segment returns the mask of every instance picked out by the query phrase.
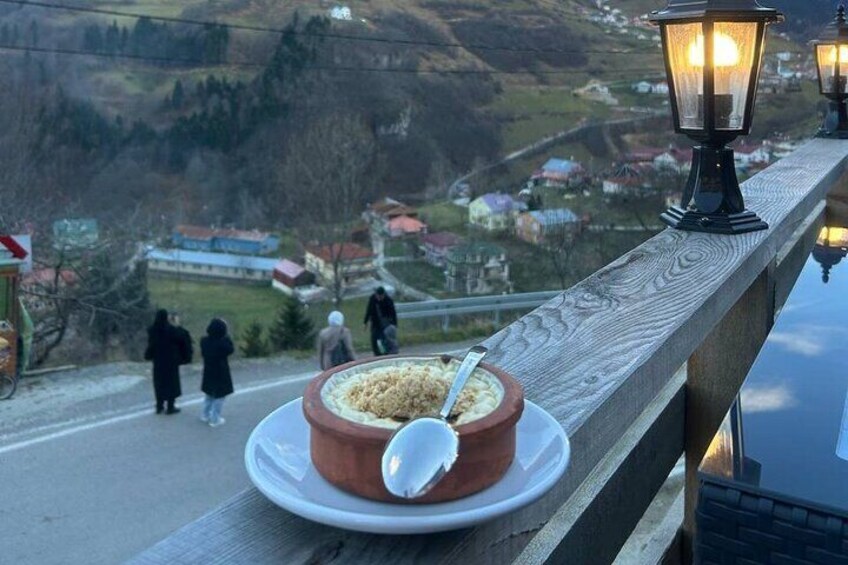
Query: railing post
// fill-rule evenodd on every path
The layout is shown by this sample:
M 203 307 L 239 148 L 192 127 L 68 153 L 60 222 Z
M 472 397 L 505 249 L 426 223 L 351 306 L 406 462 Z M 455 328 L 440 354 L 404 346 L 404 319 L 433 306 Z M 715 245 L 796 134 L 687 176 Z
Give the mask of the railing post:
M 693 558 L 695 527 L 695 514 L 699 485 L 697 475 L 698 466 L 734 400 L 769 333 L 774 321 L 774 286 L 773 281 L 774 261 L 759 276 L 728 313 L 715 327 L 688 361 L 686 396 L 685 443 L 686 470 L 683 551 L 683 563 L 691 563 Z

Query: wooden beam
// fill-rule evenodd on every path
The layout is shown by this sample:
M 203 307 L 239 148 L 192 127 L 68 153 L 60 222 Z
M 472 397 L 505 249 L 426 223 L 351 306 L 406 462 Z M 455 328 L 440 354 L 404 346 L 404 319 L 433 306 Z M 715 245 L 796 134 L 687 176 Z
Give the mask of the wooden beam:
M 514 563 L 525 565 L 544 563 L 594 564 L 612 562 L 677 463 L 683 450 L 685 410 L 685 370 L 680 370 L 577 490 L 524 549 Z M 603 530 L 604 535 L 596 535 Z
M 686 443 L 685 447 L 686 471 L 684 522 L 684 560 L 688 562 L 692 553 L 692 540 L 695 533 L 695 509 L 697 504 L 698 486 L 697 470 L 709 446 L 731 406 L 737 397 L 747 375 L 766 339 L 774 321 L 773 267 L 769 265 L 698 348 L 689 361 L 686 392 Z

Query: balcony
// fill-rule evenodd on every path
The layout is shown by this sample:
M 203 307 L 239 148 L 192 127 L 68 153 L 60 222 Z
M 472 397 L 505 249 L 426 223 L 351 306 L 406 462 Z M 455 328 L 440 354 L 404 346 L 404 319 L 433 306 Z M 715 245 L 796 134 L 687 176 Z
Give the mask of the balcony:
M 687 562 L 695 527 L 693 516 L 697 493 L 697 468 L 747 375 L 823 226 L 826 196 L 845 190 L 848 141 L 814 140 L 742 185 L 746 203 L 768 223 L 771 229 L 734 237 L 666 230 L 485 341 L 491 352 L 489 361 L 521 380 L 527 398 L 547 409 L 563 426 L 571 439 L 572 459 L 567 473 L 551 492 L 536 503 L 510 515 L 470 529 L 421 536 L 385 536 L 354 533 L 309 522 L 275 506 L 252 488 L 138 556 L 134 563 L 222 562 L 277 563 L 520 563 L 612 563 L 682 456 L 687 464 L 682 517 L 654 538 L 655 553 L 644 561 Z

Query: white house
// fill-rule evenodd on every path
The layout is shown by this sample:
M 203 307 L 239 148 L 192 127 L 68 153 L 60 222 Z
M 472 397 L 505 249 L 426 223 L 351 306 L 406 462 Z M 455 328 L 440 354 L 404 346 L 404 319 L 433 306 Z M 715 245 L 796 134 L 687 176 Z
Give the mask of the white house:
M 672 147 L 658 156 L 654 158 L 653 162 L 654 168 L 658 171 L 671 171 L 679 173 L 688 173 L 691 168 L 692 153 L 692 149 L 681 149 Z
M 651 92 L 654 94 L 666 95 L 670 93 L 668 83 L 665 81 L 661 81 L 651 85 Z
M 734 148 L 734 157 L 737 166 L 743 167 L 747 167 L 753 164 L 769 164 L 771 161 L 771 154 L 768 148 L 764 145 L 754 145 L 742 144 Z
M 353 21 L 352 12 L 350 8 L 346 6 L 335 6 L 329 10 L 329 17 L 332 19 L 346 21 Z
M 639 94 L 648 94 L 652 92 L 652 84 L 646 81 L 640 81 L 642 82 L 633 83 L 630 88 L 635 92 Z

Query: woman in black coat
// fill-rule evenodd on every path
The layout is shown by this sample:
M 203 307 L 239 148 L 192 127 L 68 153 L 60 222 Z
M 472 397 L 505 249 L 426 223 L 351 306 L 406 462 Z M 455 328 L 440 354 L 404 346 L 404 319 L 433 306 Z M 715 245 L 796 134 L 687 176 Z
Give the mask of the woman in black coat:
M 153 362 L 153 380 L 156 403 L 156 414 L 162 413 L 167 403 L 166 414 L 174 414 L 181 411 L 175 407 L 175 399 L 181 395 L 181 387 L 179 369 L 182 357 L 182 338 L 168 320 L 168 312 L 164 310 L 158 310 L 153 324 L 148 330 L 148 343 L 144 358 Z
M 200 347 L 204 363 L 201 389 L 205 394 L 204 411 L 200 419 L 215 428 L 226 421 L 221 415 L 224 399 L 234 391 L 229 365 L 228 358 L 234 351 L 234 345 L 227 333 L 227 325 L 222 319 L 214 318 L 207 328 L 207 335 L 201 339 Z

